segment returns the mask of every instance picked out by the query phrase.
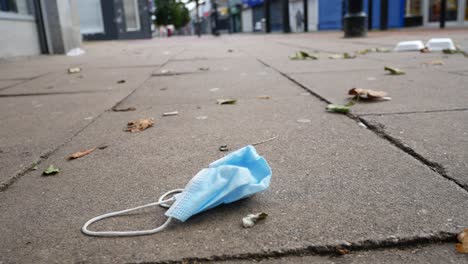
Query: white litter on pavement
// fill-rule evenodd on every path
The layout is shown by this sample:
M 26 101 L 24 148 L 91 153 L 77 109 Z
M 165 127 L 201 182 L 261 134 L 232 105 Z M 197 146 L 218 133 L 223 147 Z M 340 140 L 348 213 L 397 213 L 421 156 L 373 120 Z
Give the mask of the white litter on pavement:
M 80 56 L 86 53 L 85 52 L 83 49 L 79 48 L 73 48 L 75 49 L 70 49 L 72 50 L 68 51 L 66 55 L 69 56 Z
M 456 48 L 451 38 L 432 38 L 426 43 L 426 47 L 431 51 L 441 51 L 445 49 L 456 50 Z
M 425 47 L 422 41 L 418 40 L 414 41 L 407 41 L 399 42 L 394 50 L 397 51 L 419 51 Z

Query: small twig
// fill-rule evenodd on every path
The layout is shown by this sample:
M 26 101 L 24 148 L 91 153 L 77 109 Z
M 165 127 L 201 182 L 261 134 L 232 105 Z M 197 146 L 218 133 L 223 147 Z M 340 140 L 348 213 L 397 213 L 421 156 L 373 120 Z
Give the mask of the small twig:
M 277 136 L 270 138 L 262 141 L 251 144 L 253 146 L 259 145 L 273 140 L 279 137 Z

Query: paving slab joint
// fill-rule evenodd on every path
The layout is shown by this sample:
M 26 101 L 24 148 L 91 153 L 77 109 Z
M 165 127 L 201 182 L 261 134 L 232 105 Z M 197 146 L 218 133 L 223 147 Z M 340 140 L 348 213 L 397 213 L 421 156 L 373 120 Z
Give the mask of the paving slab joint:
M 324 245 L 309 245 L 298 248 L 274 250 L 272 251 L 268 250 L 256 253 L 251 253 L 216 255 L 208 257 L 191 257 L 178 260 L 168 260 L 151 262 L 139 262 L 137 263 L 154 264 L 198 263 L 232 261 L 253 260 L 259 261 L 269 259 L 276 259 L 294 256 L 321 256 L 338 257 L 344 254 L 343 252 L 349 251 L 350 253 L 362 251 L 392 249 L 406 249 L 415 247 L 426 246 L 437 243 L 455 243 L 457 234 L 448 232 L 440 232 L 436 233 L 410 237 L 402 237 L 390 236 L 386 239 L 380 240 L 371 239 L 360 241 L 354 243 L 346 242 L 338 244 Z
M 360 117 L 356 116 L 350 115 L 354 120 L 361 122 L 367 126 L 367 128 L 382 138 L 388 141 L 392 144 L 419 161 L 443 177 L 450 181 L 454 183 L 461 188 L 466 191 L 468 191 L 468 185 L 464 184 L 456 179 L 453 178 L 448 175 L 446 169 L 440 164 L 436 162 L 431 161 L 415 151 L 407 145 L 403 143 L 398 139 L 386 133 L 384 127 L 377 123 L 373 123 L 366 120 Z

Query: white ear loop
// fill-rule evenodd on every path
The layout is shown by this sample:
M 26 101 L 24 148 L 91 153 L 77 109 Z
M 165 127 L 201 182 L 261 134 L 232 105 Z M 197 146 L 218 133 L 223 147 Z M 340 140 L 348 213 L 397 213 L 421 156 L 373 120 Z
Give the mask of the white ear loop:
M 92 231 L 88 229 L 88 226 L 94 223 L 103 219 L 115 216 L 120 215 L 140 209 L 157 205 L 168 209 L 170 205 L 166 203 L 175 201 L 174 197 L 164 200 L 163 199 L 167 196 L 174 193 L 178 193 L 183 191 L 183 189 L 176 189 L 165 193 L 158 199 L 158 202 L 150 203 L 145 205 L 139 206 L 132 208 L 114 212 L 104 214 L 93 218 L 86 222 L 81 229 L 84 234 L 92 236 L 109 237 L 118 237 L 131 236 L 148 235 L 153 234 L 161 231 L 165 229 L 172 221 L 172 217 L 170 217 L 160 226 L 156 228 L 147 230 L 127 231 Z

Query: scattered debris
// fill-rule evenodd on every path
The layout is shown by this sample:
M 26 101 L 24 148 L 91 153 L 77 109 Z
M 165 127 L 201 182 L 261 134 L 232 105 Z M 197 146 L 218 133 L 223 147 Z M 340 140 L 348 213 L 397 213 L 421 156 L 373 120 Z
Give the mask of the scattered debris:
M 60 169 L 55 167 L 52 165 L 51 165 L 45 170 L 44 170 L 42 175 L 45 176 L 54 175 L 60 172 Z
M 266 219 L 268 215 L 268 214 L 261 212 L 263 213 L 253 214 L 248 214 L 246 217 L 242 218 L 242 224 L 244 228 L 249 228 L 253 227 L 256 223 L 257 221 Z
M 160 91 L 164 91 L 168 89 L 167 87 L 162 87 L 164 88 L 160 88 Z
M 297 122 L 302 123 L 311 123 L 311 120 L 309 119 L 298 119 Z
M 460 243 L 456 244 L 456 248 L 459 253 L 461 253 L 468 254 L 468 228 L 465 228 L 463 232 L 458 235 L 457 238 Z
M 295 54 L 289 57 L 292 60 L 304 60 L 309 59 L 316 60 L 319 58 L 308 53 L 304 51 L 297 51 Z
M 128 123 L 126 129 L 125 127 L 124 131 L 131 132 L 137 132 L 142 131 L 154 125 L 154 120 L 152 119 L 139 119 L 135 121 L 133 121 Z
M 425 65 L 430 65 L 439 66 L 444 65 L 444 62 L 443 61 L 439 61 L 435 60 L 437 61 L 430 61 L 422 63 Z
M 330 112 L 341 113 L 349 113 L 350 111 L 350 106 L 345 105 L 329 104 L 328 106 L 327 104 L 326 110 Z
M 255 98 L 260 99 L 265 99 L 266 100 L 271 99 L 271 96 L 258 96 Z
M 428 47 L 425 47 L 419 51 L 422 53 L 429 53 L 430 51 Z
M 221 105 L 228 104 L 234 104 L 238 101 L 234 99 L 218 99 L 217 102 L 217 104 Z
M 353 88 L 348 91 L 349 96 L 350 95 L 356 96 L 354 97 L 358 99 L 378 100 L 391 100 L 391 98 L 390 97 L 386 97 L 387 93 L 383 91 L 376 91 L 368 89 L 357 88 Z
M 374 77 L 368 77 L 367 80 L 369 81 L 373 81 L 378 80 Z
M 174 111 L 172 112 L 167 112 L 163 113 L 163 116 L 173 116 L 178 115 L 178 111 Z
M 126 80 L 121 80 L 117 81 L 118 84 L 122 84 L 126 82 Z
M 383 53 L 387 53 L 391 52 L 391 49 L 385 48 L 376 48 L 376 52 Z
M 56 88 L 52 85 L 50 85 L 45 88 L 47 89 L 51 89 Z
M 363 50 L 357 51 L 356 53 L 360 55 L 364 55 L 373 51 L 373 49 L 365 49 Z
M 100 151 L 101 150 L 108 148 L 108 145 L 104 144 L 102 144 L 97 147 Z
M 134 107 L 120 108 L 114 107 L 113 106 L 112 111 L 117 112 L 123 112 L 134 111 L 137 109 Z
M 219 88 L 212 88 L 208 91 L 213 92 L 215 92 L 219 90 Z
M 219 151 L 226 152 L 224 151 L 229 151 L 229 147 L 228 149 L 227 145 L 222 145 L 219 147 Z
M 405 72 L 397 68 L 389 67 L 385 66 L 384 69 L 386 71 L 387 71 L 392 75 L 404 75 L 405 73 Z
M 360 122 L 358 122 L 358 125 L 363 128 L 368 128 L 364 123 Z
M 199 120 L 205 120 L 209 117 L 205 116 L 197 116 L 196 119 Z
M 91 116 L 84 118 L 84 120 L 92 120 L 94 118 Z
M 343 248 L 338 248 L 337 251 L 338 254 L 341 255 L 345 255 L 350 253 L 350 250 Z
M 77 67 L 71 67 L 73 68 L 69 68 L 68 71 L 69 74 L 72 74 L 81 72 L 81 68 Z
M 231 53 L 233 52 L 233 49 L 228 49 L 228 52 Z
M 466 57 L 468 57 L 468 53 L 460 49 L 454 49 L 456 50 L 448 49 L 444 49 L 443 52 L 445 54 L 462 54 Z
M 346 52 L 344 53 L 343 54 L 343 58 L 346 59 L 352 59 L 357 58 L 355 57 L 357 56 L 353 55 L 350 54 Z
M 30 169 L 34 171 L 37 170 L 38 170 L 38 166 L 36 165 L 35 165 Z
M 250 144 L 253 146 L 256 146 L 261 144 L 266 143 L 275 139 L 279 137 L 278 136 L 274 136 L 274 137 L 258 142 Z
M 198 70 L 201 71 L 209 71 L 209 67 L 199 67 Z
M 77 159 L 87 155 L 94 151 L 97 148 L 95 147 L 93 148 L 77 152 L 74 153 L 69 156 L 68 159 L 69 160 Z
M 396 51 L 419 51 L 424 48 L 425 48 L 425 46 L 422 41 L 418 40 L 414 41 L 407 41 L 399 42 L 396 47 L 395 50 Z
M 353 55 L 350 54 L 346 52 L 342 54 L 334 54 L 329 56 L 330 59 L 352 59 L 357 58 L 355 57 L 357 56 Z
M 72 49 L 65 54 L 68 56 L 79 56 L 84 54 L 86 52 L 83 49 L 79 48 L 74 48 Z

